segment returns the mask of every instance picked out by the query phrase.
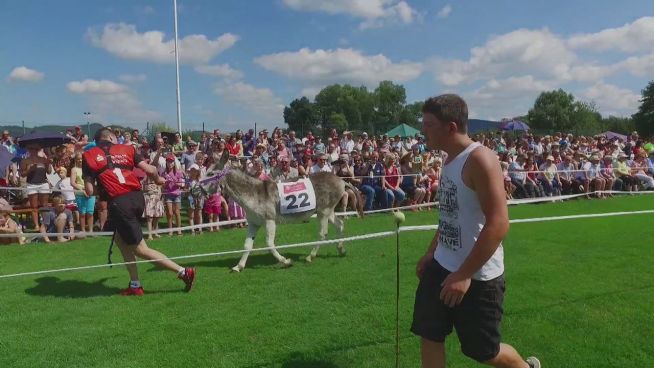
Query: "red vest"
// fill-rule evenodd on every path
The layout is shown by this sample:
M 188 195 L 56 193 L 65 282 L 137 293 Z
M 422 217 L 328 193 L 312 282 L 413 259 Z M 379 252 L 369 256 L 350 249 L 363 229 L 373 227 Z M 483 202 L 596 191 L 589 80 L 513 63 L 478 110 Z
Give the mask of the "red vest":
M 140 182 L 133 172 L 134 166 L 135 148 L 131 145 L 113 145 L 109 146 L 103 146 L 104 149 L 97 146 L 90 149 L 83 154 L 86 165 L 96 178 L 98 183 L 111 199 L 133 191 L 141 191 L 141 186 Z

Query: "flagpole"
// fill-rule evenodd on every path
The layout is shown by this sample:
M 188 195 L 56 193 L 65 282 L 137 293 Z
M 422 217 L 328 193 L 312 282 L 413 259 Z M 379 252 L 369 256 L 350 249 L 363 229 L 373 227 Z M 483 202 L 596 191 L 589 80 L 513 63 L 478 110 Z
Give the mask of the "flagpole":
M 177 10 L 177 4 L 176 0 L 173 0 L 174 10 L 174 34 L 175 38 L 174 43 L 175 58 L 176 70 L 176 98 L 177 114 L 177 118 L 178 132 L 183 140 L 182 131 L 181 115 L 180 92 L 179 64 L 178 43 L 178 33 Z

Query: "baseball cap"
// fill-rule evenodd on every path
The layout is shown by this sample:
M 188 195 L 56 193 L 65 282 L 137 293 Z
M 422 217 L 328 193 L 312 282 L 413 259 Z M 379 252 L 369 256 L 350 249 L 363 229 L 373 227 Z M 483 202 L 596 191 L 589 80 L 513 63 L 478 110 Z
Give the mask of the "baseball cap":
M 200 169 L 199 165 L 195 163 L 193 164 L 189 167 L 189 170 L 194 170 L 194 169 L 199 171 Z
M 165 156 L 166 161 L 175 161 L 176 158 L 174 154 L 171 153 L 167 155 L 166 154 L 166 158 Z

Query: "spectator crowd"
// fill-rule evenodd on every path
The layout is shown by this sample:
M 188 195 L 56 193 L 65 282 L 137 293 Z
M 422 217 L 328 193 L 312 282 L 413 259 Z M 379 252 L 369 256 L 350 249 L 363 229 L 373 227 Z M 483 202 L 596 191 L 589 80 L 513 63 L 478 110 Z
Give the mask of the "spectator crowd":
M 441 168 L 446 158 L 443 152 L 429 150 L 420 134 L 408 137 L 370 136 L 365 132 L 333 131 L 324 137 L 308 132 L 300 137 L 293 131 L 269 130 L 224 133 L 218 131 L 203 133 L 197 141 L 179 135 L 157 133 L 149 139 L 140 135 L 138 130 L 126 131 L 115 129 L 119 144 L 133 145 L 138 153 L 158 169 L 165 182 L 162 186 L 150 181 L 145 174 L 140 173 L 146 203 L 145 216 L 149 238 L 160 236 L 151 231 L 158 229 L 160 220 L 165 216 L 170 235 L 183 234 L 176 227 L 245 218 L 245 213 L 234 200 L 219 193 L 207 195 L 198 181 L 227 152 L 232 160 L 238 160 L 250 174 L 263 180 L 290 181 L 321 171 L 332 172 L 355 186 L 364 195 L 364 210 L 382 209 L 406 205 L 418 205 L 436 200 Z M 654 190 L 654 139 L 642 139 L 636 131 L 624 139 L 601 136 L 589 137 L 558 133 L 544 136 L 500 132 L 472 135 L 474 139 L 498 154 L 498 169 L 503 171 L 507 199 L 547 197 L 576 193 L 586 197 L 606 198 L 613 195 L 607 191 Z M 93 144 L 78 126 L 67 132 L 72 143 L 45 149 L 36 144 L 19 147 L 6 130 L 2 136 L 0 144 L 17 157 L 0 174 L 0 183 L 5 201 L 0 204 L 0 233 L 18 233 L 24 228 L 44 233 L 44 241 L 65 242 L 102 228 L 107 219 L 107 202 L 84 194 L 84 178 L 82 174 L 82 152 Z M 25 224 L 19 224 L 9 216 L 21 207 L 33 209 Z M 357 208 L 357 196 L 350 191 L 343 197 L 341 210 Z M 182 223 L 182 209 L 187 211 L 188 223 Z M 207 231 L 218 231 L 219 227 L 212 224 Z M 190 231 L 194 234 L 203 230 L 199 228 Z M 22 190 L 6 189 L 19 186 Z

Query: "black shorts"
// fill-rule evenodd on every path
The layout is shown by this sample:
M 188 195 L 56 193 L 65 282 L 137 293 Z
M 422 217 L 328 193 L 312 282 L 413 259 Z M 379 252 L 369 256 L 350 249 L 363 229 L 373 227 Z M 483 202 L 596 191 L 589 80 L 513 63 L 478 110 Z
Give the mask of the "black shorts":
M 110 201 L 108 205 L 108 220 L 105 226 L 105 231 L 116 231 L 126 245 L 138 245 L 143 238 L 141 223 L 143 216 L 145 204 L 143 192 L 131 192 L 115 198 Z
M 504 297 L 505 283 L 503 275 L 488 281 L 482 281 L 472 280 L 471 285 L 460 304 L 451 309 L 440 301 L 441 283 L 451 273 L 434 260 L 425 270 L 417 288 L 415 300 L 413 320 L 411 331 L 425 339 L 436 342 L 444 342 L 446 337 L 452 332 L 453 326 L 457 330 L 462 352 L 473 359 L 482 362 L 492 359 L 499 353 L 500 341 L 500 333 L 499 329 L 503 311 L 502 305 Z

